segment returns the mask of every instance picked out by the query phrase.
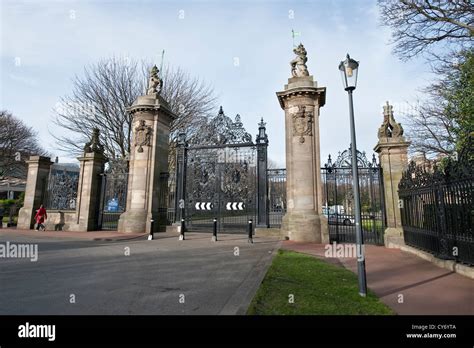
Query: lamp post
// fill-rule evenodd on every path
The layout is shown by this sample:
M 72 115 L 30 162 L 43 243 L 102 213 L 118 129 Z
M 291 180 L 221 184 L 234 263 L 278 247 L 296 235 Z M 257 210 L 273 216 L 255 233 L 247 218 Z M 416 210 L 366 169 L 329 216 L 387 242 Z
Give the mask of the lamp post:
M 363 237 L 361 223 L 361 217 L 360 198 L 358 173 L 357 152 L 354 115 L 353 106 L 353 92 L 356 88 L 359 63 L 353 59 L 347 54 L 346 59 L 340 63 L 339 68 L 345 90 L 348 92 L 349 100 L 350 126 L 351 136 L 352 173 L 353 181 L 353 191 L 355 207 L 355 220 L 356 234 L 357 256 L 358 279 L 359 287 L 359 294 L 364 297 L 367 295 L 367 289 L 365 263 L 365 257 Z

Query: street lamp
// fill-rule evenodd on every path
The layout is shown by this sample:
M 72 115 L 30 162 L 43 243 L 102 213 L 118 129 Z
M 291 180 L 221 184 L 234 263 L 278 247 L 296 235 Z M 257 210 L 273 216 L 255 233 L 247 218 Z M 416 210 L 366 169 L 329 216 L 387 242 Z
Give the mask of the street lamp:
M 367 295 L 367 289 L 365 263 L 365 258 L 363 237 L 361 223 L 361 218 L 360 197 L 359 186 L 357 152 L 355 128 L 352 93 L 356 88 L 359 63 L 353 59 L 347 54 L 346 59 L 340 63 L 339 68 L 343 83 L 344 89 L 348 92 L 349 98 L 350 126 L 351 136 L 352 173 L 353 181 L 353 193 L 355 204 L 355 212 L 356 242 L 358 254 L 357 257 L 357 262 L 359 287 L 359 294 L 364 297 Z

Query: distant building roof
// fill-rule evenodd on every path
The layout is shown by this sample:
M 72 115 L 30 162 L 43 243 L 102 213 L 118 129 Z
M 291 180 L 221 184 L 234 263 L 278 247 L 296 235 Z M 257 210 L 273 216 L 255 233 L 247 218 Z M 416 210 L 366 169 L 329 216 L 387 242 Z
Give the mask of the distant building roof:
M 63 170 L 75 172 L 79 172 L 80 167 L 79 166 L 78 164 L 74 163 L 54 163 L 52 166 L 53 169 L 59 170 Z
M 0 177 L 0 191 L 9 191 L 7 190 L 14 191 L 24 191 L 24 190 L 26 186 L 26 179 L 19 178 L 7 176 L 2 176 L 4 177 Z

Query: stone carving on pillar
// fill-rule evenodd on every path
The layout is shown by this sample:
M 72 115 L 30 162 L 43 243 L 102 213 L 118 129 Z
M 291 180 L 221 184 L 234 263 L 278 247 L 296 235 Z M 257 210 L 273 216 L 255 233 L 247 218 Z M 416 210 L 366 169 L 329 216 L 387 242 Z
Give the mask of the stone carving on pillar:
M 387 101 L 385 106 L 383 107 L 384 111 L 384 119 L 383 123 L 378 131 L 378 138 L 395 138 L 403 136 L 403 129 L 400 123 L 396 122 L 393 115 L 393 106 Z
M 298 111 L 293 113 L 293 132 L 294 136 L 299 136 L 299 142 L 304 144 L 305 140 L 304 136 L 312 136 L 313 113 L 306 111 L 306 106 L 302 105 L 298 105 Z
M 151 146 L 151 142 L 152 136 L 153 131 L 151 127 L 147 125 L 146 124 L 145 120 L 140 120 L 139 123 L 138 127 L 135 128 L 135 132 L 136 136 L 135 141 L 135 147 L 138 147 L 138 152 L 141 153 L 143 152 L 143 146 Z
M 85 144 L 84 149 L 84 154 L 88 153 L 92 153 L 103 154 L 104 152 L 104 147 L 100 142 L 100 132 L 98 128 L 94 128 L 92 133 L 91 140 Z
M 306 65 L 307 59 L 307 52 L 303 45 L 301 43 L 292 51 L 298 56 L 290 62 L 291 68 L 292 77 L 309 76 L 309 73 Z
M 154 65 L 150 72 L 149 82 L 148 84 L 147 95 L 152 95 L 158 93 L 158 95 L 161 91 L 163 84 L 163 80 L 159 77 L 158 72 L 159 74 L 159 69 Z

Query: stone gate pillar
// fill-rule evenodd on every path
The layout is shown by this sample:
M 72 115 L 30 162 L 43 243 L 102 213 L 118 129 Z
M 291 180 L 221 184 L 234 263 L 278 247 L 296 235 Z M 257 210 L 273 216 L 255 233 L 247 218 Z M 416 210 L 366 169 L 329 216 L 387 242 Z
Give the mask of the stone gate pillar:
M 31 229 L 34 225 L 34 217 L 38 208 L 41 204 L 45 204 L 44 199 L 48 184 L 48 179 L 52 163 L 49 157 L 37 156 L 30 156 L 30 160 L 26 161 L 28 165 L 27 181 L 26 185 L 24 203 L 23 207 L 19 211 L 18 221 L 17 225 L 18 229 Z
M 74 224 L 69 224 L 68 229 L 72 231 L 93 231 L 98 229 L 98 213 L 100 209 L 100 194 L 102 181 L 100 175 L 104 170 L 104 165 L 107 159 L 104 155 L 103 145 L 99 141 L 99 129 L 95 128 L 90 141 L 85 144 L 83 156 L 78 157 L 80 164 L 80 173 L 78 187 L 76 213 Z
M 176 117 L 172 112 L 168 104 L 160 95 L 162 82 L 158 75 L 158 70 L 155 65 L 151 71 L 147 94 L 139 97 L 127 110 L 133 115 L 131 147 L 130 152 L 130 163 L 126 210 L 119 219 L 118 228 L 119 232 L 149 232 L 152 226 L 154 232 L 158 232 L 159 206 L 160 173 L 168 171 L 168 147 L 170 128 L 170 124 Z M 151 225 L 151 220 L 157 222 Z
M 293 52 L 298 56 L 290 62 L 293 77 L 288 79 L 288 83 L 281 92 L 276 92 L 280 105 L 285 112 L 287 188 L 287 212 L 282 221 L 282 229 L 291 240 L 324 243 L 329 243 L 327 220 L 322 213 L 322 186 L 320 170 L 319 110 L 325 103 L 326 87 L 317 87 L 317 82 L 310 76 L 306 66 L 307 52 L 301 43 Z
M 401 179 L 402 175 L 408 164 L 408 159 L 407 150 L 410 143 L 403 136 L 403 129 L 400 123 L 396 122 L 393 115 L 393 108 L 388 102 L 384 108 L 384 121 L 378 132 L 379 141 L 373 150 L 379 154 L 379 160 L 382 170 L 384 190 L 384 199 L 386 214 L 387 227 L 384 234 L 384 241 L 387 247 L 391 239 L 403 241 L 403 232 L 401 222 L 400 208 L 399 207 L 398 185 Z

